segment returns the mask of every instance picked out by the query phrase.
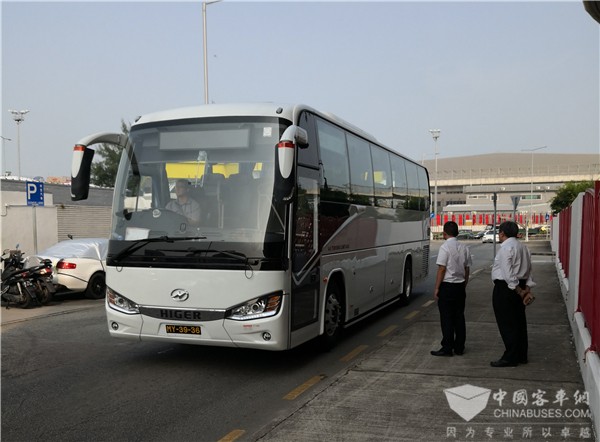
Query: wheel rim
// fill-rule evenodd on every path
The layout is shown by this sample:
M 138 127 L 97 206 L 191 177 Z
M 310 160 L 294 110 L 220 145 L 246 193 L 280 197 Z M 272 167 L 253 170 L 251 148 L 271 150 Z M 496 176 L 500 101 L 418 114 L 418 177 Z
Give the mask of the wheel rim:
M 102 288 L 102 284 L 101 284 L 97 282 L 93 285 L 93 290 L 94 294 L 99 295 L 101 292 Z
M 92 288 L 94 295 L 98 296 L 102 295 L 102 292 L 104 285 L 100 279 L 101 278 L 96 278 L 94 281 L 94 285 L 93 283 Z
M 105 278 L 101 275 L 98 274 L 93 276 L 89 283 L 89 288 L 88 295 L 94 298 L 98 299 L 104 296 L 105 282 Z
M 47 303 L 51 300 L 52 296 L 52 295 L 49 289 L 44 285 L 38 282 L 38 289 L 41 294 L 41 299 L 39 300 L 43 303 Z
M 339 328 L 340 316 L 340 304 L 335 293 L 330 293 L 327 299 L 325 314 L 325 333 L 329 336 L 333 336 Z

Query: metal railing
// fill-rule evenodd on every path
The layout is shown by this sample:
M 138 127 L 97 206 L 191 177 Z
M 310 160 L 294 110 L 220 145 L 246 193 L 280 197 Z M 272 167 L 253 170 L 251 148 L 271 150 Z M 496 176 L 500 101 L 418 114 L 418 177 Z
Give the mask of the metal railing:
M 594 189 L 588 189 L 583 198 L 581 246 L 579 292 L 579 308 L 582 313 L 591 336 L 591 345 L 589 350 L 598 352 L 600 348 L 600 282 L 599 278 L 600 272 L 600 181 L 596 181 Z

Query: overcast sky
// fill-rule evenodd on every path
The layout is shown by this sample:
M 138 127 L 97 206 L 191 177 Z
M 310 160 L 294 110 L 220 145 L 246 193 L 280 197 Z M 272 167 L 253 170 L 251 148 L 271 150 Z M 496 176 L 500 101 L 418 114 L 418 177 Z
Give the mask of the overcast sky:
M 546 153 L 599 153 L 599 25 L 584 10 L 581 0 L 561 2 L 255 2 L 226 0 L 207 6 L 210 101 L 215 103 L 257 101 L 302 103 L 336 114 L 372 134 L 386 145 L 417 160 L 433 158 L 434 144 L 428 129 L 442 129 L 438 144 L 440 158 L 498 152 L 514 152 L 546 145 Z M 204 103 L 201 2 L 2 2 L 2 136 L 13 139 L 5 143 L 6 168 L 17 173 L 17 127 L 7 109 L 30 110 L 21 126 L 21 171 L 23 176 L 70 176 L 72 146 L 82 137 L 98 131 L 120 131 L 120 121 L 133 122 L 137 116 L 155 111 Z

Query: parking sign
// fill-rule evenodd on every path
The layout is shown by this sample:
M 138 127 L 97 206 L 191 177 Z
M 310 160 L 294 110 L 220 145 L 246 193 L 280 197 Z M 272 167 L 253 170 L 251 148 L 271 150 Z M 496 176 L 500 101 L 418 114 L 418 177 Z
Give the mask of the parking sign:
M 44 184 L 40 182 L 36 182 L 26 181 L 27 206 L 44 206 Z

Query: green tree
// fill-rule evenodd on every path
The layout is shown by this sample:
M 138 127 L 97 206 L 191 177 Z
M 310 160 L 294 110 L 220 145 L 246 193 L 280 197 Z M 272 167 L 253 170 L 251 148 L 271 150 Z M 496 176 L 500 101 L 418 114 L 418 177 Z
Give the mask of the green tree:
M 554 214 L 558 213 L 569 206 L 575 199 L 579 193 L 583 192 L 587 189 L 593 187 L 593 181 L 582 181 L 580 182 L 568 182 L 559 188 L 557 190 L 556 195 L 551 201 L 551 208 Z
M 95 152 L 95 157 L 100 159 L 92 163 L 91 168 L 91 177 L 90 182 L 95 185 L 105 187 L 114 187 L 117 171 L 123 148 L 110 144 L 103 143 Z M 121 128 L 122 132 L 125 136 L 129 136 L 130 127 L 122 119 L 121 124 Z

